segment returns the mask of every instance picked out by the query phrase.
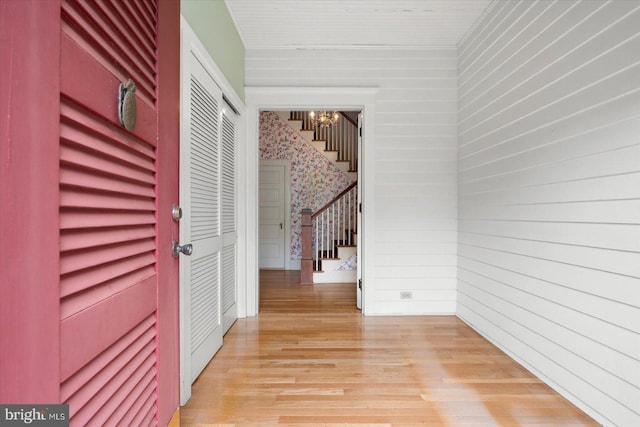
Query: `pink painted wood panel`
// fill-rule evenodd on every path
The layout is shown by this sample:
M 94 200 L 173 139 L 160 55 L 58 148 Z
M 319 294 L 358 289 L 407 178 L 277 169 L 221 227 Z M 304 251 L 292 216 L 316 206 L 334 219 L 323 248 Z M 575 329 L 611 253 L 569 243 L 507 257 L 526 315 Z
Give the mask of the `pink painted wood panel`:
M 61 206 L 68 207 L 79 207 L 95 209 L 111 209 L 116 210 L 121 209 L 146 211 L 152 214 L 155 210 L 155 204 L 153 199 L 131 197 L 119 192 L 120 188 L 116 187 L 114 190 L 118 193 L 100 193 L 87 189 L 81 189 L 77 188 L 62 190 L 60 196 Z
M 155 186 L 146 186 L 131 182 L 124 181 L 113 176 L 103 175 L 97 175 L 90 170 L 80 169 L 66 169 L 61 171 L 60 182 L 62 184 L 74 185 L 83 188 L 90 188 L 100 190 L 108 191 L 116 187 L 121 193 L 130 195 L 148 197 L 154 197 L 155 191 Z
M 0 196 L 4 219 L 0 226 L 1 269 L 0 304 L 0 403 L 51 403 L 68 401 L 71 405 L 72 425 L 98 424 L 145 425 L 166 424 L 178 405 L 178 263 L 168 252 L 170 237 L 178 235 L 178 226 L 170 218 L 170 205 L 178 200 L 179 118 L 179 1 L 151 0 L 113 1 L 7 0 L 0 2 L 1 49 L 0 59 L 10 78 L 0 79 L 0 174 L 2 185 Z M 137 81 L 138 120 L 135 132 L 127 132 L 117 122 L 116 96 L 119 82 L 132 77 Z M 17 241 L 23 250 L 15 251 Z
M 62 321 L 60 325 L 61 357 L 61 379 L 66 379 L 112 345 L 144 319 L 155 312 L 156 304 L 156 277 L 151 277 L 90 307 Z
M 96 114 L 87 114 L 87 111 L 69 100 L 63 99 L 61 104 L 62 126 L 61 132 L 64 139 L 67 136 L 63 133 L 70 127 L 70 130 L 80 128 L 84 131 L 95 133 L 102 135 L 100 139 L 92 139 L 90 148 L 94 150 L 100 151 L 109 156 L 119 158 L 124 155 L 123 160 L 128 161 L 133 157 L 126 156 L 128 152 L 131 155 L 136 155 L 137 159 L 134 163 L 144 162 L 144 156 L 151 160 L 155 157 L 154 147 L 143 144 L 139 144 L 139 140 L 133 134 L 123 131 L 120 127 L 104 122 L 103 118 Z M 85 140 L 82 138 L 74 141 L 80 144 Z M 100 142 L 104 140 L 109 142 Z
M 75 273 L 66 275 L 61 281 L 61 296 L 66 297 L 76 293 L 80 293 L 85 294 L 90 291 L 96 293 L 102 293 L 98 285 L 102 284 L 110 288 L 123 289 L 132 280 L 136 283 L 143 278 L 149 277 L 155 273 L 155 258 L 153 254 L 146 253 L 136 256 L 132 256 L 119 262 L 102 265 Z M 63 306 L 67 303 L 66 298 L 63 302 Z M 63 314 L 60 318 L 66 318 Z
M 103 381 L 95 373 L 100 372 L 108 366 L 124 352 L 132 347 L 139 350 L 147 342 L 155 336 L 155 319 L 152 317 L 148 317 L 127 333 L 119 340 L 93 360 L 61 384 L 61 400 L 66 401 L 73 399 L 79 399 L 78 406 L 83 406 L 89 399 L 89 394 L 84 392 L 83 387 L 90 382 L 95 381 Z
M 159 27 L 163 29 L 158 33 L 158 105 L 160 113 L 159 119 L 158 164 L 157 184 L 159 189 L 157 200 L 158 230 L 158 239 L 160 243 L 157 250 L 158 262 L 158 351 L 159 355 L 157 380 L 158 386 L 158 420 L 161 425 L 167 425 L 179 404 L 179 374 L 180 370 L 179 345 L 179 262 L 172 257 L 168 243 L 179 235 L 179 225 L 171 219 L 171 204 L 179 202 L 179 144 L 180 92 L 179 88 L 180 72 L 180 2 L 169 0 L 160 0 L 158 7 Z
M 63 31 L 93 57 L 109 70 L 109 72 L 121 80 L 132 78 L 138 86 L 139 96 L 151 105 L 155 105 L 155 63 L 149 66 L 144 63 L 144 56 L 138 55 L 131 47 L 129 35 L 121 35 L 107 15 L 101 13 L 97 4 L 84 1 L 66 0 L 62 2 Z
M 91 153 L 81 151 L 70 145 L 60 147 L 60 157 L 61 161 L 67 164 L 90 168 L 101 173 L 122 178 L 127 182 L 136 181 L 142 183 L 153 184 L 153 174 L 148 171 L 144 171 L 126 164 L 121 163 L 115 160 Z M 112 191 L 117 191 L 120 189 L 116 187 Z
M 43 1 L 35 0 L 13 1 L 2 0 L 0 4 L 0 61 L 2 73 L 0 80 L 0 206 L 2 218 L 0 222 L 0 403 L 56 403 L 59 398 L 59 323 L 58 204 L 58 185 L 59 69 L 60 20 L 55 18 L 59 15 L 60 3 L 56 0 Z
M 103 227 L 124 225 L 147 224 L 156 224 L 155 216 L 151 216 L 146 212 L 104 212 L 100 211 L 94 212 L 85 212 L 67 211 L 64 216 L 60 218 L 60 229 L 69 229 L 85 227 L 87 228 L 96 227 Z
M 145 239 L 139 241 L 117 245 L 106 245 L 103 247 L 95 249 L 88 249 L 80 251 L 75 251 L 67 253 L 65 252 L 61 258 L 60 267 L 61 274 L 77 271 L 105 263 L 127 258 L 147 252 L 153 252 L 155 249 L 155 243 L 153 239 Z
M 127 46 L 134 48 L 149 67 L 155 70 L 155 41 L 152 34 L 141 28 L 139 21 L 134 18 L 131 13 L 124 10 L 122 4 L 110 2 L 97 3 L 97 6 L 102 12 L 110 17 L 110 21 L 114 27 L 118 29 L 121 38 L 126 34 Z M 138 15 L 155 15 L 155 11 L 141 11 L 138 9 L 135 14 Z
M 165 188 L 159 183 L 162 149 L 159 143 L 160 117 L 168 122 L 166 148 L 172 152 L 167 158 L 166 170 L 171 173 L 178 168 L 178 134 L 170 131 L 179 124 L 178 95 L 162 108 L 162 84 L 167 85 L 169 94 L 179 89 L 179 72 L 160 82 L 162 68 L 158 59 L 161 51 L 172 62 L 168 69 L 179 68 L 179 44 L 170 44 L 165 51 L 157 32 L 159 13 L 154 0 L 133 3 L 116 1 L 93 2 L 64 0 L 62 7 L 61 65 L 60 188 L 61 354 L 62 388 L 70 407 L 72 425 L 141 425 L 158 424 L 161 407 L 173 413 L 179 399 L 160 399 L 158 379 L 162 358 L 158 347 L 166 336 L 168 354 L 178 353 L 178 313 L 178 297 L 166 300 L 166 306 L 159 305 L 159 280 L 178 285 L 177 261 L 171 257 L 164 260 L 171 269 L 160 269 L 162 241 L 169 247 L 171 236 L 177 235 L 177 226 L 168 216 L 164 227 L 158 211 L 161 196 L 171 197 L 171 204 L 178 200 L 176 183 Z M 118 124 L 115 100 L 119 83 L 131 78 L 136 82 L 138 113 L 136 128 L 130 133 Z M 179 40 L 179 3 L 172 2 L 165 19 L 176 32 L 168 38 Z M 170 367 L 175 374 L 165 386 L 178 390 L 178 363 Z M 169 314 L 169 320 L 163 328 L 164 310 Z
M 115 269 L 110 266 L 101 267 L 82 272 L 72 277 L 79 277 L 78 281 L 72 284 L 77 285 L 75 289 L 66 281 L 68 274 L 61 284 L 61 291 L 66 292 L 72 292 L 64 296 L 60 304 L 60 318 L 65 319 L 85 309 L 86 306 L 96 304 L 115 292 L 121 292 L 144 279 L 154 276 L 156 272 L 152 261 L 153 255 L 146 254 L 136 257 L 131 257 L 114 265 Z
M 100 62 L 68 35 L 63 33 L 61 41 L 61 89 L 63 94 L 92 112 L 109 120 L 114 124 L 118 124 L 117 103 L 117 96 L 119 84 L 124 81 L 126 82 L 131 76 L 121 73 L 117 76 L 105 66 L 109 62 Z M 157 142 L 157 114 L 155 110 L 155 101 L 145 101 L 136 90 L 137 108 L 137 118 L 136 127 L 133 134 L 148 144 L 155 146 Z M 93 78 L 85 78 L 89 76 Z
M 121 242 L 125 242 L 148 238 L 155 236 L 155 228 L 151 226 L 143 226 L 139 227 L 124 227 L 111 230 L 106 230 L 102 229 L 96 230 L 68 232 L 61 235 L 60 244 L 60 248 L 62 251 L 88 248 Z
M 70 416 L 81 413 L 86 406 L 85 420 L 93 418 L 96 410 L 87 403 L 92 402 L 96 403 L 100 400 L 102 405 L 118 390 L 129 376 L 135 375 L 138 366 L 150 358 L 155 359 L 154 354 L 155 346 L 154 341 L 155 333 L 148 329 L 146 335 L 138 337 L 115 358 L 85 383 L 67 400 L 73 411 Z M 145 369 L 138 377 L 139 377 L 149 370 Z
M 145 385 L 154 382 L 156 357 L 155 350 L 155 341 L 152 341 L 131 359 L 127 359 L 121 370 L 109 372 L 109 382 L 100 389 L 92 396 L 91 403 L 76 413 L 72 413 L 70 404 L 70 417 L 76 417 L 75 421 L 81 425 L 86 425 L 90 424 L 99 426 L 107 425 L 111 415 L 119 407 L 128 408 L 136 404 L 140 398 L 139 394 L 133 393 L 137 382 L 143 380 Z M 108 425 L 117 425 L 113 423 Z

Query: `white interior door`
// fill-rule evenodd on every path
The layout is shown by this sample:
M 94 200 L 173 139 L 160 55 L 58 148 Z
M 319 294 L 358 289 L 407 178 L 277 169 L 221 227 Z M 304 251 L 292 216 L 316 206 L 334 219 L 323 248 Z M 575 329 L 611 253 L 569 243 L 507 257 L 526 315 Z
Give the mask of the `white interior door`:
M 183 214 L 180 230 L 180 242 L 193 244 L 192 255 L 180 257 L 181 287 L 181 401 L 185 404 L 191 394 L 191 385 L 222 344 L 221 281 L 223 238 L 221 234 L 220 165 L 220 147 L 222 94 L 212 77 L 190 51 L 183 60 L 182 97 L 180 200 Z
M 237 259 L 236 202 L 236 144 L 237 138 L 236 134 L 237 118 L 236 114 L 228 108 L 223 108 L 222 116 L 221 143 L 222 147 L 221 166 L 222 244 L 222 312 L 223 330 L 225 334 L 237 318 Z
M 271 165 L 261 164 L 259 178 L 259 268 L 285 268 L 285 220 L 287 213 L 285 199 L 285 165 Z

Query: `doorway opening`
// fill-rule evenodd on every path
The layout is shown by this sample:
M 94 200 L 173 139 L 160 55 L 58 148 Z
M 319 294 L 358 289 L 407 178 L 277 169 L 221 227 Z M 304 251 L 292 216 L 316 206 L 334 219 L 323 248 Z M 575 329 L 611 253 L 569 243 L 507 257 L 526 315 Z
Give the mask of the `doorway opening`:
M 330 126 L 320 126 L 313 122 L 311 111 L 264 111 L 259 113 L 258 239 L 259 243 L 258 259 L 259 269 L 297 270 L 303 284 L 340 284 L 354 293 L 354 305 L 361 308 L 361 293 L 357 285 L 359 276 L 358 261 L 359 226 L 360 220 L 358 210 L 359 198 L 358 185 L 361 110 L 334 111 L 336 121 Z M 308 220 L 307 228 L 301 225 Z
M 246 264 L 245 275 L 242 279 L 246 284 L 246 316 L 255 316 L 259 311 L 260 306 L 258 237 L 259 229 L 259 120 L 262 111 L 290 111 L 315 110 L 362 111 L 363 121 L 363 141 L 360 155 L 362 163 L 360 182 L 361 187 L 363 212 L 362 221 L 362 252 L 360 265 L 362 269 L 362 304 L 363 314 L 367 314 L 367 298 L 366 287 L 367 277 L 373 278 L 372 270 L 375 260 L 371 256 L 367 257 L 367 240 L 373 242 L 374 193 L 372 186 L 367 186 L 367 177 L 373 177 L 375 166 L 374 162 L 375 96 L 377 92 L 376 88 L 257 88 L 249 87 L 245 89 L 247 112 L 247 144 L 242 148 L 246 167 L 244 177 L 249 189 L 256 189 L 247 193 L 243 204 L 246 208 L 246 239 L 241 242 Z

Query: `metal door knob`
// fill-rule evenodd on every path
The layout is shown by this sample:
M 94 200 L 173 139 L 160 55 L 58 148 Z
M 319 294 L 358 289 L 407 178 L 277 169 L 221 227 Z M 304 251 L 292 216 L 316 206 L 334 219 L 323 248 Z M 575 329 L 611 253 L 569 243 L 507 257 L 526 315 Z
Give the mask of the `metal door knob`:
M 172 253 L 173 257 L 178 257 L 180 253 L 189 256 L 192 254 L 193 250 L 193 246 L 191 243 L 183 244 L 185 245 L 180 245 L 178 241 L 174 240 L 173 242 L 172 240 Z
M 172 219 L 177 222 L 182 218 L 183 213 L 181 207 L 175 204 L 174 204 L 172 208 Z

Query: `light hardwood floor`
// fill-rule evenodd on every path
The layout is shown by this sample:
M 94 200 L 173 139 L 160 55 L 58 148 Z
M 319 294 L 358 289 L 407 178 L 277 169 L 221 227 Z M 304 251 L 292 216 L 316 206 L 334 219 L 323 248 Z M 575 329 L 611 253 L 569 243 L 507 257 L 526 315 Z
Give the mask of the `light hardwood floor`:
M 224 345 L 194 384 L 192 398 L 181 410 L 181 426 L 329 426 L 334 425 L 391 426 L 596 426 L 595 422 L 491 344 L 454 316 L 363 317 L 355 307 L 354 285 L 334 284 L 298 285 L 299 272 L 261 271 L 261 312 L 257 318 L 239 319 L 224 338 Z

